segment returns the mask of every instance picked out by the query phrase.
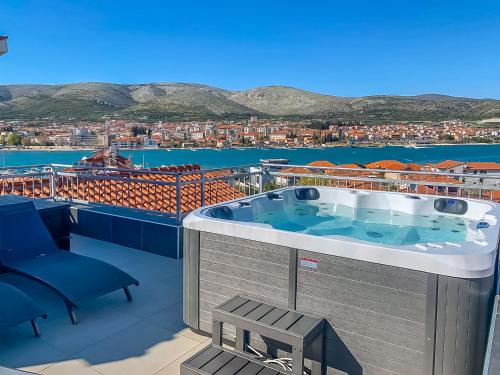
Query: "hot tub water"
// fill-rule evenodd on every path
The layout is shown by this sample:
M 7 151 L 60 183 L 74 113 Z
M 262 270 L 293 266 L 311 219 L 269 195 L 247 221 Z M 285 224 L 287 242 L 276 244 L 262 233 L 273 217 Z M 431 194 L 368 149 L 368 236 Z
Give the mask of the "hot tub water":
M 376 243 L 395 245 L 408 245 L 420 243 L 440 242 L 460 243 L 466 241 L 467 227 L 473 221 L 459 216 L 454 217 L 443 215 L 423 215 L 409 214 L 392 210 L 365 208 L 356 208 L 336 203 L 322 203 L 298 202 L 288 206 L 283 210 L 269 211 L 256 214 L 254 221 L 258 223 L 269 224 L 275 229 L 297 232 L 318 236 L 345 236 Z

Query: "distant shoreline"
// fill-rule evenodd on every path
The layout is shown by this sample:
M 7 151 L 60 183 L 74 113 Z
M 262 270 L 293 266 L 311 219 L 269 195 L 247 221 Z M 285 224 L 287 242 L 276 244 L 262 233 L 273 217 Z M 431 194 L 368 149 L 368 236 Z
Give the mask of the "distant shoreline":
M 0 149 L 1 151 L 10 152 L 33 152 L 37 151 L 54 152 L 62 152 L 83 151 L 87 151 L 92 152 L 96 150 L 97 149 L 91 148 L 78 148 L 56 147 L 38 147 L 36 148 L 2 148 Z
M 291 163 L 304 165 L 317 160 L 329 160 L 337 165 L 357 162 L 363 164 L 374 162 L 380 160 L 398 160 L 404 163 L 435 163 L 445 160 L 472 161 L 489 161 L 500 162 L 500 143 L 490 146 L 468 144 L 468 147 L 452 147 L 428 146 L 424 148 L 413 148 L 392 146 L 386 147 L 355 147 L 303 148 L 264 148 L 192 149 L 125 150 L 119 151 L 123 156 L 132 158 L 134 164 L 142 164 L 152 167 L 167 165 L 198 164 L 206 168 L 215 168 L 257 164 L 266 159 L 288 159 Z M 10 150 L 0 153 L 0 165 L 9 166 L 21 166 L 47 164 L 53 163 L 70 165 L 81 160 L 83 156 L 89 157 L 93 152 L 87 148 L 64 148 L 62 152 L 55 149 L 37 149 L 18 150 Z
M 333 145 L 335 146 L 317 147 L 261 147 L 247 146 L 227 148 L 202 147 L 182 148 L 158 148 L 154 149 L 148 148 L 131 148 L 129 149 L 123 148 L 119 151 L 156 151 L 161 150 L 165 151 L 188 150 L 215 150 L 236 149 L 308 149 L 320 149 L 340 147 L 350 148 L 350 146 L 340 145 Z M 0 150 L 7 152 L 33 152 L 37 151 L 52 152 L 93 152 L 101 148 L 92 148 L 84 147 L 80 148 L 76 147 L 54 146 L 32 146 L 28 148 L 0 148 Z M 373 148 L 396 147 L 402 147 L 411 149 L 428 148 L 438 146 L 477 146 L 482 145 L 487 146 L 500 144 L 500 143 L 435 143 L 431 144 L 420 144 L 413 146 L 406 144 L 365 145 L 356 145 L 351 148 Z

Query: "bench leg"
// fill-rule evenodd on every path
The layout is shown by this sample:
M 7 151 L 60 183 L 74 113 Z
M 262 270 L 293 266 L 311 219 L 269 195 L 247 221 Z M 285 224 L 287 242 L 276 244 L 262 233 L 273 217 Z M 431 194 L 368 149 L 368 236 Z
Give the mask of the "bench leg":
M 74 325 L 78 324 L 78 321 L 76 315 L 74 306 L 68 302 L 66 302 L 66 307 L 71 321 Z
M 292 350 L 292 374 L 297 375 L 303 375 L 304 363 L 304 357 L 303 348 L 301 347 L 293 347 Z
M 319 342 L 320 348 L 320 358 L 316 361 L 312 361 L 312 364 L 311 369 L 312 375 L 326 375 L 327 371 L 325 352 L 326 348 L 325 335 L 324 331 L 315 339 Z
M 31 324 L 34 334 L 36 337 L 40 337 L 40 331 L 36 321 L 33 319 L 32 321 L 31 319 Z
M 244 351 L 246 350 L 246 346 L 248 342 L 248 332 L 240 328 L 236 328 L 236 335 L 235 348 L 240 351 Z
M 212 340 L 213 344 L 220 346 L 222 346 L 222 341 L 223 331 L 222 333 L 223 328 L 222 323 L 214 320 L 213 322 L 212 335 Z
M 132 300 L 132 296 L 128 287 L 124 287 L 123 289 L 126 296 L 128 302 L 131 302 Z

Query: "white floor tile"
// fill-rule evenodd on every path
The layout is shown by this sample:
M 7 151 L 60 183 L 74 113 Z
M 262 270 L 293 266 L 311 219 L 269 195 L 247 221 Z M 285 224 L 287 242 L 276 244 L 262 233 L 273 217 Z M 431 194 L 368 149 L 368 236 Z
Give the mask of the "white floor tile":
M 78 357 L 86 361 L 97 371 L 106 375 L 140 375 L 153 374 L 174 361 L 190 350 L 199 345 L 199 343 L 152 324 L 141 323 L 130 327 L 102 341 L 90 348 L 78 354 Z
M 180 363 L 209 342 L 209 338 L 194 333 L 182 323 L 182 262 L 133 249 L 76 235 L 72 235 L 72 251 L 106 261 L 130 273 L 140 280 L 140 287 L 130 287 L 133 298 L 131 303 L 127 302 L 121 290 L 83 304 L 77 311 L 80 323 L 75 326 L 70 323 L 63 301 L 57 294 L 38 284 L 15 275 L 2 275 L 33 297 L 49 313 L 49 319 L 40 322 L 42 337 L 38 339 L 34 337 L 29 324 L 25 324 L 0 334 L 0 366 L 22 369 L 47 375 L 63 374 L 88 375 L 138 374 L 143 375 L 178 373 Z
M 132 316 L 110 308 L 105 305 L 93 305 L 95 306 L 81 308 L 76 311 L 79 323 L 74 326 L 66 316 L 54 320 L 50 320 L 40 325 L 43 332 L 43 340 L 55 348 L 67 354 L 72 354 L 80 351 L 125 328 L 137 323 L 138 319 Z
M 40 375 L 100 375 L 97 371 L 93 370 L 88 364 L 83 361 L 71 359 L 57 363 L 41 371 Z
M 200 335 L 192 331 L 189 327 L 184 324 L 182 317 L 182 311 L 183 307 L 182 302 L 176 304 L 160 311 L 145 319 L 146 322 L 153 324 L 155 324 L 199 342 L 204 342 L 209 338 L 206 336 Z
M 153 375 L 180 375 L 180 366 L 182 362 L 183 362 L 201 350 L 206 346 L 208 345 L 208 341 L 200 344 L 171 363 Z
M 10 368 L 16 368 L 27 371 L 38 372 L 51 365 L 64 359 L 66 354 L 54 348 L 40 338 L 36 338 L 28 328 L 22 325 L 0 334 L 0 365 Z

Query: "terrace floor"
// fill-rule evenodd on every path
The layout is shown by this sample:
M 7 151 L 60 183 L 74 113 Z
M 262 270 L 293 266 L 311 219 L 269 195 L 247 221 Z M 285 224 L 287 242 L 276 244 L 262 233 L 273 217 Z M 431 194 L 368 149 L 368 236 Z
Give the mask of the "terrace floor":
M 109 243 L 72 234 L 71 247 L 73 252 L 104 260 L 121 268 L 140 280 L 140 287 L 130 287 L 134 300 L 128 304 L 122 291 L 115 292 L 85 304 L 77 310 L 79 325 L 71 325 L 61 299 L 51 291 L 31 281 L 12 274 L 0 275 L 1 280 L 14 283 L 19 288 L 26 291 L 45 307 L 49 316 L 47 320 L 40 320 L 41 338 L 34 338 L 29 322 L 0 334 L 0 365 L 46 375 L 64 374 L 81 375 L 112 374 L 165 375 L 178 374 L 181 362 L 209 343 L 209 338 L 196 334 L 182 323 L 182 261 L 172 259 Z

